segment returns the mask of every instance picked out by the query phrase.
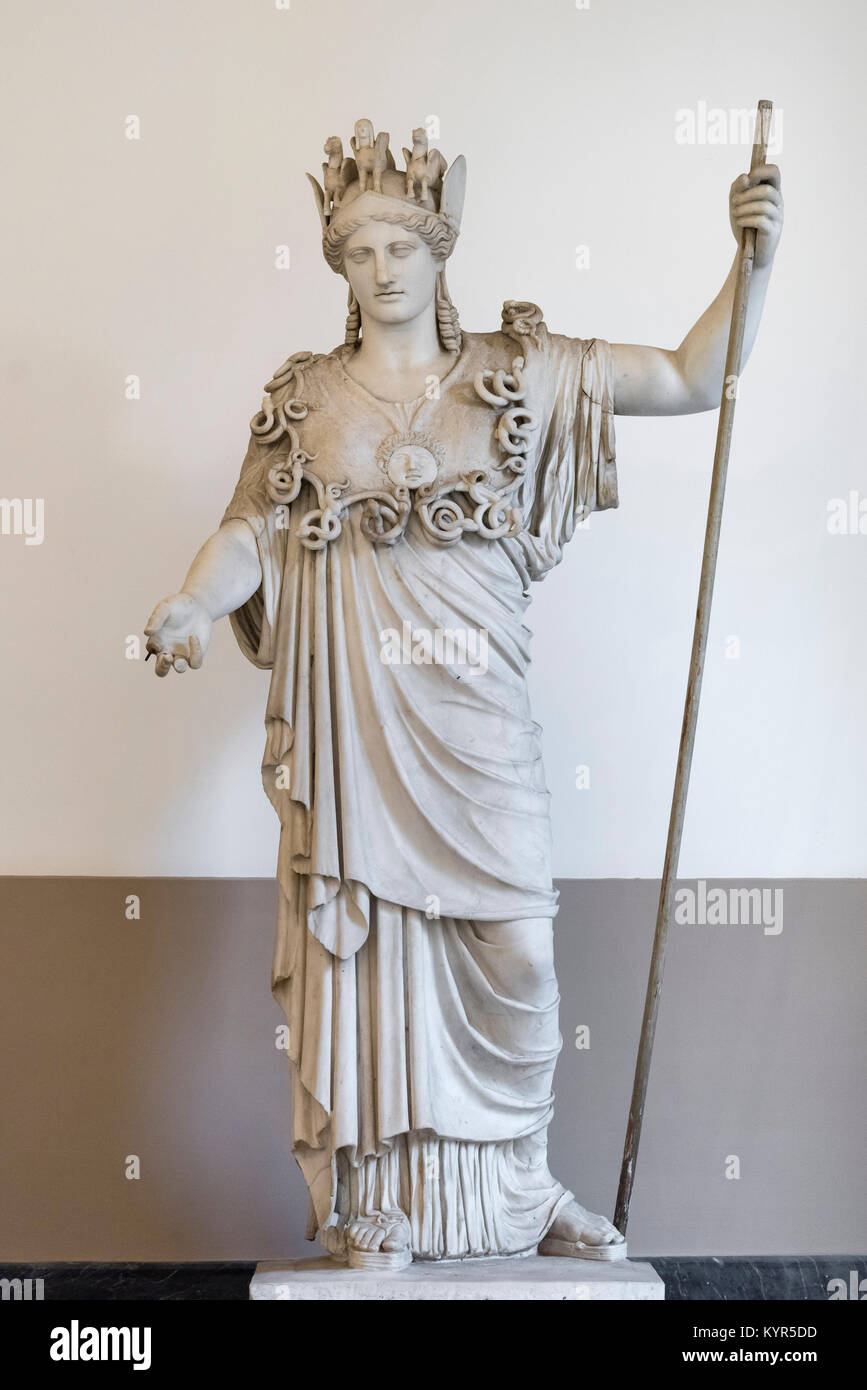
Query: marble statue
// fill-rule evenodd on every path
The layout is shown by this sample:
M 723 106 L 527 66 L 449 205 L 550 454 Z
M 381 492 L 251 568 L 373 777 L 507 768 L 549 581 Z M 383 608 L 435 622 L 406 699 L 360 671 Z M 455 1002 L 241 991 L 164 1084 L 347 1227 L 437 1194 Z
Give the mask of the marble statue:
M 202 666 L 215 620 L 228 614 L 242 652 L 270 673 L 262 781 L 279 818 L 279 915 L 271 986 L 288 1019 L 294 1108 L 294 1153 L 311 1194 L 308 1236 L 350 1267 L 397 1269 L 417 1261 L 539 1254 L 614 1261 L 626 1255 L 625 1241 L 607 1219 L 587 1211 L 549 1171 L 546 1153 L 560 1036 L 552 925 L 557 910 L 540 727 L 532 720 L 527 691 L 530 586 L 557 564 L 577 524 L 591 512 L 618 506 L 614 414 L 678 414 L 719 406 L 734 275 L 675 351 L 552 334 L 536 304 L 509 300 L 494 332 L 464 332 L 444 276 L 461 227 L 466 178 L 463 156 L 447 166 L 419 127 L 398 172 L 383 132 L 364 119 L 356 124 L 350 159 L 336 135 L 325 143 L 324 186 L 312 177 L 326 262 L 349 286 L 345 342 L 329 353 L 294 352 L 269 379 L 234 494 L 218 529 L 197 554 L 181 591 L 158 604 L 145 629 L 158 676 Z M 735 181 L 730 194 L 731 228 L 756 227 L 758 240 L 745 350 L 753 343 L 782 219 L 779 171 L 767 165 Z

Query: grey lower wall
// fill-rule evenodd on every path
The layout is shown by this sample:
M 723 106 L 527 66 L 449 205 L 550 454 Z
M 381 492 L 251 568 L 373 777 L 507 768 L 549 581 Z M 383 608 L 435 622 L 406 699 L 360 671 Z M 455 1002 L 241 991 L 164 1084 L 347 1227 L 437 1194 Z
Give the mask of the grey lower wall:
M 0 1261 L 255 1260 L 310 1253 L 303 1239 L 306 1189 L 289 1153 L 289 1088 L 285 1055 L 274 1046 L 281 1015 L 268 990 L 276 885 L 262 880 L 6 878 L 0 884 L 2 1112 L 0 1155 Z M 783 891 L 783 930 L 771 935 L 760 926 L 674 925 L 629 1234 L 632 1254 L 854 1254 L 867 1249 L 863 1019 L 867 881 L 804 880 L 766 885 Z M 557 1110 L 550 1137 L 552 1171 L 587 1205 L 610 1214 L 615 1195 L 656 903 L 654 882 L 563 881 L 556 933 L 564 1046 L 556 1074 Z M 141 920 L 125 918 L 127 894 L 141 897 Z M 574 1047 L 578 1026 L 589 1027 L 590 1048 Z M 124 1176 L 130 1154 L 141 1160 L 138 1180 Z M 737 1158 L 741 1176 L 725 1176 Z

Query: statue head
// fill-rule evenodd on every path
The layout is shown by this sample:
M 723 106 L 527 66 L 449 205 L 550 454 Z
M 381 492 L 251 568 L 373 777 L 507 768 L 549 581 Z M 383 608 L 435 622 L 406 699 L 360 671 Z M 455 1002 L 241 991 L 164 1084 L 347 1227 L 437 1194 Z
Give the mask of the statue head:
M 354 128 L 356 141 L 359 146 L 372 148 L 374 144 L 374 129 L 373 124 L 368 118 L 360 118 L 355 124 Z
M 346 343 L 358 342 L 363 315 L 387 322 L 404 322 L 435 305 L 440 340 L 447 351 L 460 351 L 460 331 L 456 311 L 447 292 L 444 268 L 459 234 L 465 192 L 466 164 L 462 155 L 448 168 L 440 151 L 427 149 L 427 136 L 422 126 L 413 132 L 413 150 L 403 149 L 407 169 L 397 171 L 385 131 L 375 135 L 371 121 L 358 120 L 351 143 L 355 157 L 342 159 L 342 142 L 333 136 L 325 143 L 330 163 L 323 167 L 324 187 L 310 174 L 323 231 L 323 252 L 330 267 L 350 282 Z
M 421 236 L 404 223 L 369 217 L 346 237 L 342 246 L 342 271 L 349 283 L 350 290 L 364 319 L 370 318 L 385 323 L 405 323 L 426 313 L 435 301 L 440 277 L 446 260 Z

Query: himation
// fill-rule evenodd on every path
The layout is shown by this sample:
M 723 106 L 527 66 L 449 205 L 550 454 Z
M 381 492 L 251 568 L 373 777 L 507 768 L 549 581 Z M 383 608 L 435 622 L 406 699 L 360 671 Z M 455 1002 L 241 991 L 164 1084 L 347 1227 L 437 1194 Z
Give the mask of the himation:
M 427 664 L 466 665 L 471 668 L 471 674 L 484 674 L 488 667 L 488 634 L 486 629 L 446 629 L 440 628 L 428 629 L 414 628 L 410 620 L 404 620 L 401 632 L 394 628 L 387 628 L 380 632 L 381 658 L 384 664 Z

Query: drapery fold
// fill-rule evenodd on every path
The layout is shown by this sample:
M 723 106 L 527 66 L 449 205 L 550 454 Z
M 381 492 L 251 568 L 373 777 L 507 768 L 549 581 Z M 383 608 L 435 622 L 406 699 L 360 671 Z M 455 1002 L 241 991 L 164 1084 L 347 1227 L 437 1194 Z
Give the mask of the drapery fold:
M 524 341 L 528 405 L 535 417 L 537 440 L 521 494 L 526 526 L 517 538 L 489 541 L 471 533 L 449 548 L 430 538 L 413 518 L 395 546 L 377 545 L 362 530 L 359 505 L 343 517 L 340 535 L 318 551 L 303 546 L 296 520 L 317 505 L 314 488 L 305 481 L 288 517 L 268 500 L 263 481 L 281 454 L 281 443 L 252 438 L 236 492 L 223 518 L 246 520 L 254 533 L 263 575 L 259 590 L 230 619 L 241 650 L 255 665 L 271 670 L 262 781 L 281 823 L 277 871 L 281 895 L 271 985 L 288 1018 L 294 1093 L 294 1151 L 307 1181 L 320 1228 L 347 1212 L 353 1179 L 341 1180 L 339 1165 L 385 1164 L 378 1178 L 416 1209 L 419 1153 L 435 1154 L 462 1177 L 468 1203 L 459 1218 L 433 1191 L 414 1228 L 414 1250 L 503 1253 L 532 1247 L 568 1196 L 544 1166 L 544 1137 L 553 1107 L 552 1077 L 559 1046 L 556 985 L 524 999 L 478 924 L 552 919 L 558 906 L 551 879 L 549 806 L 538 725 L 531 717 L 527 688 L 531 634 L 523 621 L 531 582 L 549 572 L 584 515 L 617 505 L 611 352 L 607 342 L 559 338 L 539 323 Z M 472 382 L 483 369 L 509 369 L 519 346 L 503 335 L 465 335 L 461 359 L 443 384 L 442 401 L 419 402 L 419 427 L 444 440 L 445 457 L 479 434 L 479 401 Z M 406 412 L 354 389 L 341 396 L 339 365 L 325 359 L 306 369 L 322 440 L 332 411 L 336 438 L 352 411 L 352 448 L 373 455 L 382 439 L 406 424 Z M 385 660 L 385 635 L 409 631 L 484 633 L 484 669 L 462 661 Z M 494 1188 L 504 1216 L 499 1234 L 490 1223 Z
M 442 918 L 433 922 L 413 910 L 373 899 L 369 936 L 356 954 L 344 960 L 334 956 L 292 915 L 296 949 L 289 974 L 275 983 L 275 994 L 290 1019 L 289 1055 L 293 1064 L 295 1153 L 310 1188 L 319 1224 L 324 1225 L 335 1209 L 337 1171 L 330 1158 L 340 1150 L 353 1165 L 389 1153 L 400 1134 L 423 1133 L 454 1141 L 490 1145 L 544 1134 L 553 1109 L 552 1074 L 561 1043 L 557 1017 L 559 998 L 553 980 L 517 993 L 508 973 L 508 956 L 471 923 Z M 556 1198 L 564 1191 L 548 1177 L 540 1185 Z
M 304 907 L 310 931 L 336 955 L 350 955 L 365 940 L 368 894 L 440 915 L 481 921 L 554 915 L 557 898 L 550 881 L 550 826 L 539 727 L 530 716 L 525 676 L 529 661 L 529 632 L 521 620 L 527 604 L 521 577 L 506 551 L 472 537 L 442 576 L 442 552 L 422 535 L 409 534 L 398 550 L 373 547 L 355 517 L 346 519 L 340 546 L 309 552 L 289 534 L 272 655 L 263 782 L 292 849 L 281 853 L 278 871 L 285 887 L 294 873 L 304 876 Z M 470 617 L 488 634 L 485 673 L 455 664 L 384 664 L 380 634 L 410 621 L 414 629 L 467 629 Z

